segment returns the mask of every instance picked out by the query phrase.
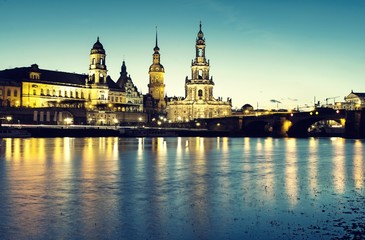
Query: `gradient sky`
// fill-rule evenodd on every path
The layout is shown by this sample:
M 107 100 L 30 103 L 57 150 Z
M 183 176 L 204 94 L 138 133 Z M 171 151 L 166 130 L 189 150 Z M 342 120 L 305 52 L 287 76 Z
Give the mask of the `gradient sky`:
M 118 78 L 123 58 L 126 62 L 127 70 L 140 91 L 147 94 L 148 69 L 152 62 L 152 57 L 155 40 L 155 27 L 158 26 L 158 31 L 161 60 L 166 72 L 165 76 L 166 92 L 168 96 L 184 96 L 185 76 L 191 77 L 191 61 L 195 56 L 195 41 L 201 19 L 207 44 L 206 57 L 210 60 L 211 68 L 210 73 L 215 83 L 214 97 L 233 98 L 233 108 L 240 108 L 245 102 L 260 108 L 292 108 L 313 105 L 314 99 L 325 104 L 325 99 L 340 96 L 335 100 L 340 101 L 352 91 L 365 93 L 365 0 L 359 0 L 214 0 L 104 1 L 82 1 L 72 0 L 52 1 L 46 0 L 22 1 L 0 0 L 0 50 L 1 54 L 0 69 L 29 66 L 35 62 L 43 69 L 82 73 L 88 73 L 89 53 L 98 35 L 106 51 L 108 73 L 116 82 Z M 281 104 L 272 103 L 272 99 L 279 100 Z

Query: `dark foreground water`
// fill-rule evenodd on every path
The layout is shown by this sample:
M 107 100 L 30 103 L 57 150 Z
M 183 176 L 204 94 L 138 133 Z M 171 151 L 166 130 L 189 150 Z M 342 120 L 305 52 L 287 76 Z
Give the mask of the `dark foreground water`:
M 30 139 L 0 139 L 0 239 L 308 239 L 364 238 L 365 220 L 364 163 L 365 142 L 358 140 L 345 140 L 340 138 L 326 139 L 218 138 L 76 138 Z

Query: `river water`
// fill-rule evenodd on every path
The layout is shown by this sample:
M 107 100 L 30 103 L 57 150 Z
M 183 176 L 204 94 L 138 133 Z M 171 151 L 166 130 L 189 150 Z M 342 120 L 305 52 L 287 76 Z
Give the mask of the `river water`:
M 365 225 L 364 158 L 365 142 L 361 140 L 351 140 L 339 138 L 307 139 L 239 138 L 54 138 L 0 139 L 0 239 L 307 239 L 364 238 Z

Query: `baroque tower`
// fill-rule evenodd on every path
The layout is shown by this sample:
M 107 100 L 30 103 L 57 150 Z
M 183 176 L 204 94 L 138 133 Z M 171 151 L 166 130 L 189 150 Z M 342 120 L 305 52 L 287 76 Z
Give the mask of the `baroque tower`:
M 185 83 L 185 97 L 170 98 L 167 104 L 167 118 L 173 122 L 187 122 L 195 119 L 210 118 L 217 118 L 229 116 L 231 115 L 231 101 L 228 97 L 226 102 L 221 99 L 223 98 L 214 98 L 213 91 L 214 84 L 213 79 L 209 74 L 210 66 L 209 60 L 206 59 L 206 44 L 203 32 L 202 31 L 202 24 L 200 21 L 199 30 L 196 40 L 195 47 L 196 52 L 191 64 L 191 80 L 186 76 Z
M 97 40 L 93 46 L 90 53 L 90 62 L 87 83 L 91 88 L 88 97 L 89 101 L 93 104 L 103 104 L 107 103 L 109 91 L 107 81 L 107 73 L 106 60 L 105 62 L 106 56 L 105 51 L 102 44 L 100 42 L 98 36 Z
M 200 26 L 196 41 L 196 55 L 194 60 L 192 60 L 191 69 L 191 79 L 186 78 L 185 87 L 185 93 L 187 100 L 191 100 L 195 101 L 200 100 L 206 101 L 213 100 L 213 89 L 214 83 L 212 78 L 209 78 L 209 60 L 206 59 L 205 54 L 205 50 L 206 48 L 204 35 L 202 31 L 202 25 L 200 21 Z
M 106 56 L 105 51 L 102 44 L 99 41 L 99 37 L 98 37 L 96 42 L 91 50 L 90 55 L 89 76 L 89 84 L 96 85 L 102 85 L 106 84 L 107 70 L 106 64 L 105 61 Z
M 153 50 L 154 50 L 153 57 L 153 62 L 149 69 L 149 82 L 148 86 L 149 90 L 149 94 L 151 94 L 152 98 L 156 101 L 158 110 L 163 111 L 164 111 L 166 107 L 165 96 L 164 72 L 164 68 L 162 64 L 161 66 L 160 60 L 160 56 L 158 44 L 157 29 L 156 30 L 156 44 Z

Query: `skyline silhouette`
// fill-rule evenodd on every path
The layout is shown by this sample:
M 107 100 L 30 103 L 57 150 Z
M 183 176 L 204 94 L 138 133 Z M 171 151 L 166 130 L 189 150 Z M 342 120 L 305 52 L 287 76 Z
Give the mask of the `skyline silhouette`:
M 196 35 L 201 19 L 207 46 L 206 58 L 210 60 L 211 71 L 215 84 L 214 93 L 215 97 L 232 98 L 233 108 L 238 108 L 247 103 L 260 108 L 292 108 L 314 104 L 314 98 L 324 104 L 326 98 L 339 97 L 335 100 L 340 101 L 353 90 L 357 92 L 364 92 L 365 64 L 365 32 L 361 30 L 361 25 L 365 20 L 365 2 L 355 0 L 345 1 L 310 1 L 300 2 L 282 1 L 278 2 L 262 1 L 186 1 L 178 2 L 160 1 L 156 6 L 154 2 L 138 3 L 120 3 L 109 1 L 101 3 L 94 1 L 65 1 L 52 3 L 41 0 L 31 2 L 23 1 L 12 2 L 1 0 L 0 6 L 4 13 L 0 16 L 0 25 L 3 33 L 1 50 L 2 58 L 0 69 L 29 66 L 35 62 L 41 68 L 69 72 L 84 73 L 88 71 L 89 52 L 98 35 L 107 55 L 106 61 L 109 76 L 116 82 L 124 59 L 134 83 L 143 94 L 147 93 L 148 75 L 148 68 L 151 64 L 157 25 L 158 29 L 161 62 L 165 68 L 166 92 L 168 96 L 184 96 L 184 87 L 185 77 L 190 75 L 190 64 L 194 56 Z

